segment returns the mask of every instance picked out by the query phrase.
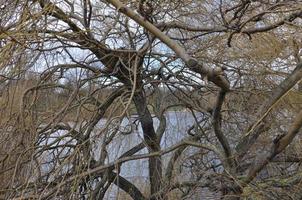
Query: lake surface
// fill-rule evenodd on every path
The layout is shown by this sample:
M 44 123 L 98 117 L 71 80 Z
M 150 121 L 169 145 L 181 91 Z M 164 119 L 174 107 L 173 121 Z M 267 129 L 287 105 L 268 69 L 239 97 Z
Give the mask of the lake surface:
M 187 112 L 178 112 L 170 111 L 165 114 L 167 124 L 165 132 L 161 141 L 161 146 L 163 150 L 177 143 L 182 139 L 187 136 L 187 129 L 193 125 L 195 121 L 191 113 Z M 138 122 L 137 125 L 130 134 L 124 135 L 118 132 L 112 142 L 107 147 L 108 158 L 105 163 L 109 163 L 119 158 L 122 154 L 143 141 L 142 128 Z M 127 162 L 122 165 L 120 173 L 123 177 L 134 183 L 137 187 L 143 191 L 146 190 L 147 183 L 149 182 L 148 173 L 148 163 L 147 159 L 136 160 Z M 93 146 L 93 156 L 97 161 L 100 156 L 100 148 L 104 137 L 100 131 L 106 127 L 106 120 L 101 120 L 97 126 L 99 135 L 95 134 L 91 139 Z M 58 145 L 66 143 L 71 144 L 76 143 L 70 138 L 66 138 L 57 143 L 52 144 L 55 140 L 55 138 L 62 136 L 63 132 L 57 132 L 49 139 L 40 143 L 41 145 L 46 144 Z M 108 191 L 105 199 L 116 199 L 118 190 L 116 186 L 112 185 Z M 164 169 L 165 169 L 172 153 L 168 153 L 162 157 Z M 123 119 L 120 129 L 130 129 L 129 121 L 129 119 Z M 203 192 L 201 191 L 205 199 L 214 199 L 209 191 Z M 49 154 L 45 153 L 42 157 L 48 160 L 55 155 L 53 152 L 49 152 Z M 47 165 L 43 165 L 43 171 L 49 171 L 54 166 Z M 198 150 L 196 148 L 190 148 L 184 152 L 190 154 Z M 157 129 L 159 122 L 156 118 L 153 118 L 155 129 Z M 182 181 L 190 178 L 189 172 L 186 176 L 179 177 Z M 136 154 L 141 154 L 148 153 L 146 148 Z M 130 120 L 130 121 L 135 120 L 135 115 Z M 61 153 L 62 157 L 66 153 Z M 67 150 L 63 150 L 67 152 Z

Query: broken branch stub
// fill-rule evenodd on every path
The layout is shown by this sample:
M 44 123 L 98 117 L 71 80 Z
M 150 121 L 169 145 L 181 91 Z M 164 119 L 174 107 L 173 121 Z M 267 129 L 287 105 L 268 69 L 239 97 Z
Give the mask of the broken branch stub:
M 230 85 L 228 80 L 225 74 L 224 73 L 222 68 L 215 68 L 215 69 L 204 66 L 194 58 L 189 58 L 185 63 L 188 68 L 193 71 L 200 74 L 203 77 L 207 77 L 207 79 L 215 84 L 219 87 L 224 91 L 226 92 L 230 90 Z

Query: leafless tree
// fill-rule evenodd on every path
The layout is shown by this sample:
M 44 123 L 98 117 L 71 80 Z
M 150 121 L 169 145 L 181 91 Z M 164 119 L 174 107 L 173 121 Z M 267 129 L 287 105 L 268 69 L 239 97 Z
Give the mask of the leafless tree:
M 301 53 L 302 5 L 301 1 L 269 0 L 265 1 L 253 0 L 220 1 L 196 0 L 179 1 L 153 0 L 10 0 L 1 2 L 0 9 L 0 144 L 0 199 L 109 199 L 112 195 L 117 199 L 206 199 L 209 194 L 215 199 L 301 199 L 301 155 L 302 97 L 301 88 L 302 68 Z M 123 175 L 129 166 L 138 168 L 129 171 L 138 181 Z M 147 181 L 142 176 L 142 171 L 147 171 Z M 176 118 L 180 120 L 177 124 L 169 122 Z M 140 161 L 146 161 L 148 165 L 143 165 Z M 171 129 L 178 126 L 178 130 Z

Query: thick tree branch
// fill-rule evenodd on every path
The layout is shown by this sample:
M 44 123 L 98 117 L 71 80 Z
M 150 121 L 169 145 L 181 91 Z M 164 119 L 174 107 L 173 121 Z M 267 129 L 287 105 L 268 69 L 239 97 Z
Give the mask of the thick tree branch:
M 112 171 L 110 171 L 109 174 L 114 180 L 114 184 L 121 188 L 123 190 L 127 193 L 135 200 L 145 200 L 147 199 L 134 184 L 129 181 L 120 175 Z
M 236 147 L 237 153 L 239 158 L 243 156 L 255 142 L 261 133 L 267 128 L 267 124 L 265 121 L 266 118 L 274 106 L 274 105 L 278 103 L 279 101 L 293 86 L 302 79 L 302 63 L 299 63 L 291 74 L 277 87 L 272 91 L 272 94 L 270 98 L 263 104 L 259 110 L 257 115 L 256 115 L 259 120 L 253 124 L 245 135 Z
M 181 29 L 192 32 L 226 32 L 228 29 L 225 27 L 199 27 L 186 24 L 181 23 L 177 21 L 171 21 L 173 22 L 163 23 L 158 24 L 155 26 L 159 28 L 174 29 Z
M 228 141 L 226 137 L 223 133 L 221 129 L 221 109 L 225 98 L 226 92 L 222 90 L 223 91 L 220 91 L 217 97 L 216 104 L 215 108 L 213 112 L 213 122 L 214 132 L 222 147 L 224 151 L 225 155 L 227 159 L 227 162 L 230 168 L 234 167 L 234 163 L 235 164 L 232 160 L 233 160 L 232 155 L 232 151 Z
M 212 69 L 203 65 L 194 58 L 187 53 L 184 48 L 180 46 L 177 42 L 174 41 L 155 26 L 137 13 L 132 10 L 124 5 L 123 3 L 118 0 L 105 0 L 111 4 L 120 12 L 124 14 L 132 19 L 140 25 L 146 29 L 160 40 L 169 47 L 182 59 L 189 69 L 204 76 L 207 76 L 209 80 L 216 84 L 218 86 L 222 88 L 223 90 L 228 91 L 230 87 L 228 81 L 223 73 L 222 68 Z
M 287 134 L 280 138 L 274 141 L 274 143 L 272 147 L 271 152 L 268 153 L 268 155 L 264 156 L 264 158 L 250 170 L 247 177 L 244 182 L 244 184 L 247 184 L 252 181 L 261 170 L 276 156 L 280 153 L 291 143 L 294 138 L 299 132 L 302 126 L 302 110 L 301 110 L 296 117 L 294 122 L 292 124 Z

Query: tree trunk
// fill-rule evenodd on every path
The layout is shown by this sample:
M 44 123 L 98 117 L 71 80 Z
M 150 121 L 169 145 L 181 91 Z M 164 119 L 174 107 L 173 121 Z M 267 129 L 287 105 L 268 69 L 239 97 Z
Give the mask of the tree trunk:
M 158 141 L 158 139 L 154 129 L 152 117 L 147 105 L 146 99 L 143 92 L 141 91 L 137 93 L 136 93 L 133 98 L 139 117 L 142 126 L 144 137 L 144 139 L 147 145 L 149 153 L 160 151 L 160 141 Z M 151 191 L 151 196 L 159 192 L 161 188 L 162 176 L 162 164 L 161 157 L 159 156 L 157 157 L 153 157 L 149 158 L 149 175 Z

